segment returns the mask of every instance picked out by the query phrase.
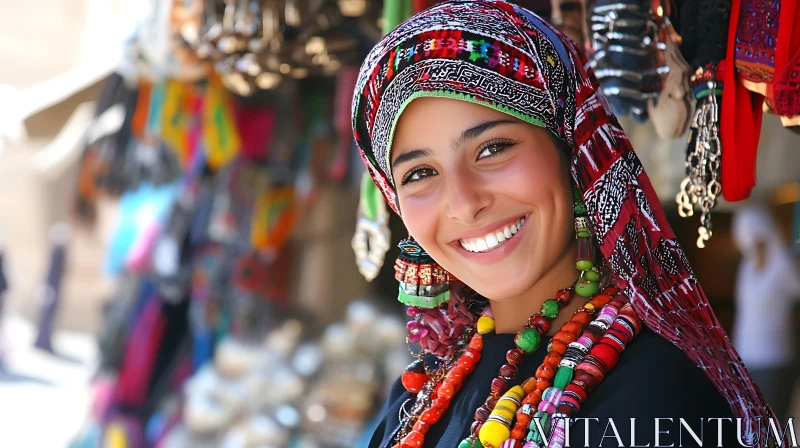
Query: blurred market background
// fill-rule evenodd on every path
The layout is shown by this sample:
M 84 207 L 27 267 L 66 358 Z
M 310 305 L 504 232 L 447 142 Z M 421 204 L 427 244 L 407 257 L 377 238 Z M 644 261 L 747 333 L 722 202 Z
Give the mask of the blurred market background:
M 391 249 L 376 279 L 368 283 L 358 271 L 351 242 L 359 213 L 359 193 L 363 170 L 349 127 L 350 100 L 358 67 L 386 24 L 383 2 L 363 0 L 197 1 L 147 0 L 5 0 L 0 19 L 0 262 L 0 447 L 363 447 L 388 388 L 411 360 L 405 341 L 407 315 L 395 298 L 394 246 L 403 235 L 402 222 L 390 217 Z M 699 216 L 680 218 L 675 198 L 685 174 L 686 126 L 673 138 L 660 138 L 651 120 L 621 120 L 647 170 L 682 245 L 722 324 L 731 332 L 737 310 L 734 287 L 741 256 L 733 240 L 731 221 L 737 208 L 758 203 L 774 214 L 787 248 L 796 244 L 800 190 L 800 135 L 785 130 L 776 116 L 764 115 L 757 165 L 758 183 L 748 202 L 731 204 L 719 198 L 713 212 L 713 236 L 702 250 L 696 246 Z M 426 3 L 386 0 L 396 16 Z M 519 1 L 548 18 L 552 5 L 549 1 Z M 800 400 L 795 397 L 791 415 L 800 415 Z M 798 329 L 796 306 L 789 318 Z

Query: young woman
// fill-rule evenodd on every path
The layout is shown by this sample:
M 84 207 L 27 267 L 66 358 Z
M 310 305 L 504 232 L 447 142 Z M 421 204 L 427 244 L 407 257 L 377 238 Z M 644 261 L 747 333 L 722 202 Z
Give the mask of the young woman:
M 646 174 L 575 45 L 536 15 L 502 0 L 444 2 L 415 16 L 383 38 L 365 60 L 360 73 L 353 105 L 355 136 L 371 176 L 393 210 L 401 216 L 410 235 L 395 266 L 400 285 L 400 300 L 411 307 L 410 339 L 424 348 L 393 390 L 370 447 L 466 447 L 623 446 L 737 446 L 737 431 L 748 445 L 764 446 L 765 425 L 758 423 L 773 415 L 751 380 L 712 311 L 668 225 Z M 742 418 L 738 432 L 734 418 Z

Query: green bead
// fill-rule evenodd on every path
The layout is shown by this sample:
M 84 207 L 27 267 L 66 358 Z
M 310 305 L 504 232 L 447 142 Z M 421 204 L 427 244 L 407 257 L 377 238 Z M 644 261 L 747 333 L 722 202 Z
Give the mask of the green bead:
M 519 333 L 515 339 L 516 346 L 525 353 L 528 354 L 532 353 L 539 348 L 541 341 L 541 337 L 538 331 L 533 328 L 526 328 Z
M 458 448 L 484 448 L 479 439 L 471 436 L 466 438 L 459 443 Z
M 587 271 L 593 268 L 594 266 L 592 261 L 584 259 L 580 260 L 578 260 L 575 265 L 577 269 L 583 271 Z
M 599 275 L 596 271 L 590 270 L 584 272 L 584 278 L 590 281 L 594 282 L 599 280 Z
M 553 299 L 549 299 L 543 303 L 540 311 L 542 315 L 549 319 L 553 319 L 557 316 L 559 308 L 557 301 Z
M 562 366 L 558 368 L 555 378 L 554 377 L 553 386 L 563 391 L 565 388 L 571 381 L 574 373 L 572 368 Z
M 574 205 L 574 214 L 577 216 L 585 216 L 587 213 L 587 209 L 584 203 L 583 202 L 579 202 Z
M 527 441 L 533 441 L 538 444 L 543 444 L 543 439 L 535 422 L 538 420 L 540 422 L 540 426 L 543 431 L 549 434 L 550 432 L 550 426 L 551 424 L 550 415 L 543 411 L 537 411 L 534 415 L 529 426 L 529 432 L 526 438 Z
M 583 238 L 587 238 L 591 236 L 590 231 L 586 230 L 580 230 L 577 232 L 577 236 Z
M 585 298 L 589 298 L 593 296 L 599 292 L 599 286 L 598 282 L 594 281 L 578 281 L 575 286 L 575 292 L 580 296 Z

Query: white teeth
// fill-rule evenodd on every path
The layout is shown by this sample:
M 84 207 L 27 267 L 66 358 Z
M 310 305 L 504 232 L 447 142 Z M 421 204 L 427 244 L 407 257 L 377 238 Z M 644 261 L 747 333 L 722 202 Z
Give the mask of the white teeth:
M 492 249 L 509 239 L 515 234 L 516 234 L 524 223 L 526 219 L 522 218 L 515 223 L 507 225 L 500 231 L 495 231 L 494 233 L 490 233 L 483 237 L 472 238 L 468 241 L 460 240 L 462 247 L 471 252 L 484 252 Z

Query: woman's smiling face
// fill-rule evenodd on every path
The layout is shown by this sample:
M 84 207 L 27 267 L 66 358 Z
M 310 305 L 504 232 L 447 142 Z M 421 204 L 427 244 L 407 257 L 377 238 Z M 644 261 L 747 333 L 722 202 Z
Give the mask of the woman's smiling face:
M 404 110 L 397 125 L 392 144 L 392 173 L 404 222 L 411 235 L 445 269 L 482 295 L 492 300 L 501 300 L 519 295 L 532 288 L 561 258 L 573 238 L 573 222 L 572 195 L 566 159 L 559 151 L 548 131 L 487 107 L 454 99 L 424 97 L 413 100 Z

